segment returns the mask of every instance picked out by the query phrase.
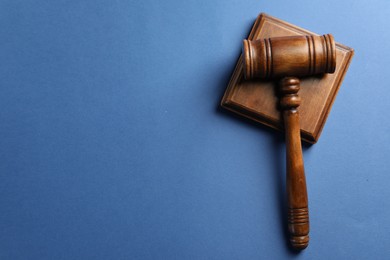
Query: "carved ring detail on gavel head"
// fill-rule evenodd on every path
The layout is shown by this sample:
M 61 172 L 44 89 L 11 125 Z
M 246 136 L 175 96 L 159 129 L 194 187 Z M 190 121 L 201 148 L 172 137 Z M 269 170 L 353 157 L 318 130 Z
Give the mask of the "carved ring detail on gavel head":
M 246 79 L 259 78 L 263 79 L 284 77 L 287 76 L 308 76 L 325 73 L 334 73 L 336 65 L 336 51 L 334 39 L 330 33 L 325 35 L 319 36 L 308 35 L 306 36 L 298 36 L 278 37 L 251 41 L 249 40 L 244 40 L 243 45 L 244 67 L 244 74 Z

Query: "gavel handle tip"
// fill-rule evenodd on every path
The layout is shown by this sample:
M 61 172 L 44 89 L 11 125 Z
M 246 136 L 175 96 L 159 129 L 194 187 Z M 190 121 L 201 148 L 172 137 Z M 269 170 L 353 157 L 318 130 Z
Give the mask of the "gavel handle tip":
M 290 239 L 290 243 L 293 248 L 297 250 L 302 250 L 306 248 L 308 246 L 309 242 L 309 236 L 307 235 L 303 236 L 291 236 Z

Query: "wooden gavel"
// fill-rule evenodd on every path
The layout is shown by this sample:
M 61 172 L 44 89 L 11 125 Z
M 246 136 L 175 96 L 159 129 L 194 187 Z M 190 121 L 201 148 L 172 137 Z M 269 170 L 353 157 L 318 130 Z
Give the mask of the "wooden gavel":
M 300 98 L 297 94 L 300 88 L 300 81 L 296 76 L 309 76 L 326 73 L 334 73 L 336 65 L 336 54 L 335 43 L 332 35 L 328 34 L 321 36 L 314 36 L 310 35 L 304 36 L 279 37 L 255 40 L 256 41 L 244 40 L 243 44 L 244 68 L 244 75 L 246 79 L 260 78 L 261 79 L 280 79 L 280 84 L 279 88 L 281 96 L 280 102 L 280 106 L 283 111 L 283 116 L 286 140 L 286 157 L 287 175 L 286 179 L 288 210 L 288 228 L 292 247 L 296 249 L 303 249 L 307 247 L 309 242 L 309 223 L 308 202 L 301 143 L 300 132 L 299 114 L 297 109 L 301 102 Z

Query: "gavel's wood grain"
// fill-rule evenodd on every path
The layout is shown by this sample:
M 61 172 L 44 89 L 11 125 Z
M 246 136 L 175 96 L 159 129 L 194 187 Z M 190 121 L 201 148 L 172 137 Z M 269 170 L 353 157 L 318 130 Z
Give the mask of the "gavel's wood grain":
M 319 36 L 309 35 L 291 36 L 277 37 L 254 40 L 244 40 L 242 54 L 244 58 L 243 72 L 246 79 L 268 79 L 279 78 L 289 76 L 299 77 L 319 75 L 326 73 L 334 73 L 336 65 L 336 50 L 334 37 L 330 34 Z
M 312 143 L 317 142 L 337 93 L 347 70 L 354 52 L 352 49 L 336 42 L 336 60 L 337 66 L 334 74 L 325 74 L 321 76 L 316 76 L 301 78 L 301 85 L 300 96 L 302 100 L 300 107 L 300 131 L 303 140 Z M 242 57 L 240 56 L 230 81 L 227 89 L 221 102 L 221 106 L 236 113 L 276 129 L 280 130 L 284 129 L 282 117 L 278 108 L 278 98 L 275 91 L 275 81 L 263 81 L 259 80 L 245 81 L 243 77 L 243 72 Z M 306 35 L 318 35 L 301 28 L 265 14 L 260 14 L 256 21 L 248 38 L 250 40 L 283 36 Z
M 307 247 L 309 242 L 309 224 L 308 201 L 306 182 L 302 153 L 299 122 L 299 113 L 298 108 L 301 102 L 298 92 L 300 88 L 300 82 L 298 78 L 289 77 L 281 80 L 280 85 L 280 92 L 281 96 L 280 105 L 283 112 L 283 117 L 285 126 L 286 146 L 286 167 L 287 165 L 286 179 L 288 211 L 288 227 L 290 238 L 290 242 L 293 248 L 298 249 L 303 249 Z

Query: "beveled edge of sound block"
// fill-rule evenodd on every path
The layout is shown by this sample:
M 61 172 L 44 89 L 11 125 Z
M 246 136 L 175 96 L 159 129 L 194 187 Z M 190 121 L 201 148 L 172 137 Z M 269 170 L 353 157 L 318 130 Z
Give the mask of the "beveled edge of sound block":
M 235 102 L 231 98 L 237 81 L 243 77 L 242 55 L 240 56 L 237 63 L 221 102 L 222 107 L 235 113 L 277 130 L 283 131 L 284 126 L 280 118 L 276 120 L 259 111 L 252 110 Z M 301 136 L 303 141 L 313 144 L 317 142 L 324 126 L 332 105 L 350 64 L 352 58 L 354 54 L 354 50 L 351 48 L 339 43 L 336 43 L 336 48 L 343 51 L 347 54 L 345 65 L 339 72 L 340 74 L 334 84 L 334 90 L 326 101 L 326 105 L 319 117 L 319 122 L 316 126 L 314 131 L 310 132 L 306 131 L 301 128 Z M 260 13 L 255 22 L 248 37 L 248 40 L 253 40 L 254 36 L 259 34 L 264 24 L 267 20 L 285 27 L 300 34 L 313 35 L 319 35 L 289 23 L 264 13 Z

